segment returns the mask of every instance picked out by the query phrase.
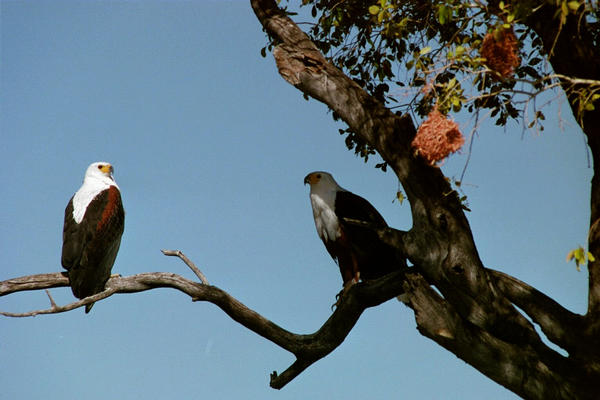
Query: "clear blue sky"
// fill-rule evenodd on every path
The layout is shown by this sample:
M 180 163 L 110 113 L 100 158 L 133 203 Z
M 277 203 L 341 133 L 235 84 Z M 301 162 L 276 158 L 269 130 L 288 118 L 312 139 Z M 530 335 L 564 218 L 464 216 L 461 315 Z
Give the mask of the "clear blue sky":
M 279 77 L 271 56 L 259 57 L 266 38 L 247 1 L 1 1 L 1 115 L 0 178 L 3 207 L 0 216 L 1 280 L 29 274 L 59 271 L 64 206 L 80 185 L 88 163 L 101 160 L 113 162 L 126 209 L 126 228 L 114 271 L 123 275 L 163 270 L 195 278 L 179 260 L 162 256 L 159 249 L 182 249 L 203 271 L 211 282 L 287 329 L 300 333 L 314 332 L 330 315 L 330 306 L 341 286 L 339 272 L 316 235 L 303 176 L 313 170 L 330 170 L 341 185 L 369 199 L 395 228 L 408 229 L 411 223 L 408 204 L 392 203 L 398 185 L 392 173 L 384 174 L 349 153 L 324 105 L 308 100 Z M 315 364 L 281 391 L 268 388 L 269 372 L 287 369 L 294 357 L 239 325 L 210 303 L 193 303 L 180 292 L 164 289 L 131 295 L 118 295 L 97 304 L 89 315 L 80 310 L 64 314 L 24 319 L 0 318 L 0 397 L 8 399 L 157 399 L 161 398 L 268 399 L 377 399 L 400 398 L 441 399 L 512 399 L 513 395 L 417 332 L 412 312 L 395 300 L 366 312 L 343 344 L 326 358 Z M 564 262 L 567 251 L 586 242 L 590 177 L 583 135 L 573 122 L 566 104 L 545 110 L 549 117 L 542 135 L 526 132 L 513 123 L 505 130 L 486 124 L 477 137 L 464 184 L 472 212 L 468 215 L 483 262 L 536 286 L 575 312 L 586 310 L 587 274 Z M 44 292 L 26 292 L 0 298 L 0 310 L 16 312 L 49 307 Z M 448 176 L 458 176 L 467 157 L 465 153 L 453 156 L 443 167 Z M 68 287 L 51 291 L 61 305 L 74 300 Z M 557 115 L 564 121 L 564 130 L 559 129 Z

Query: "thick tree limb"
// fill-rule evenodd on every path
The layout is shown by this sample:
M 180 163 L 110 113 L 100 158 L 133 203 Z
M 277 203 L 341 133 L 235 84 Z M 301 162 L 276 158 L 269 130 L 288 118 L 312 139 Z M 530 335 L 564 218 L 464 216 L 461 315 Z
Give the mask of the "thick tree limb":
M 566 309 L 549 297 L 527 284 L 509 275 L 499 271 L 488 269 L 491 276 L 495 279 L 498 286 L 511 302 L 523 310 L 534 322 L 538 324 L 549 340 L 568 351 L 571 354 L 586 347 L 587 344 L 582 342 L 582 338 L 578 336 L 583 326 L 583 316 L 572 312 Z
M 576 362 L 554 354 L 549 348 L 540 358 L 540 349 L 527 345 L 510 343 L 499 339 L 461 318 L 449 303 L 439 296 L 420 275 L 408 275 L 405 287 L 410 299 L 409 306 L 414 309 L 419 332 L 433 340 L 468 363 L 475 366 L 487 376 L 525 398 L 564 399 L 582 398 L 593 399 L 597 394 L 598 384 L 580 375 Z
M 316 361 L 324 357 L 340 345 L 354 326 L 365 309 L 378 305 L 402 293 L 402 284 L 405 271 L 399 271 L 377 280 L 354 285 L 342 298 L 336 310 L 317 332 L 310 334 L 294 334 L 284 329 L 252 310 L 218 287 L 191 281 L 177 274 L 161 272 L 144 273 L 126 277 L 114 275 L 109 279 L 103 292 L 63 306 L 56 305 L 50 296 L 51 308 L 21 313 L 0 312 L 3 316 L 22 317 L 66 312 L 107 298 L 118 293 L 134 293 L 160 288 L 170 288 L 178 290 L 190 296 L 193 301 L 207 301 L 218 306 L 235 321 L 263 337 L 295 355 L 297 359 L 289 368 L 279 375 L 275 372 L 271 374 L 270 386 L 279 389 L 283 387 Z M 0 282 L 0 297 L 13 293 L 26 290 L 43 290 L 49 288 L 69 286 L 68 278 L 62 273 L 52 273 L 20 277 Z M 179 256 L 189 267 L 193 263 L 179 251 L 166 251 L 167 255 Z

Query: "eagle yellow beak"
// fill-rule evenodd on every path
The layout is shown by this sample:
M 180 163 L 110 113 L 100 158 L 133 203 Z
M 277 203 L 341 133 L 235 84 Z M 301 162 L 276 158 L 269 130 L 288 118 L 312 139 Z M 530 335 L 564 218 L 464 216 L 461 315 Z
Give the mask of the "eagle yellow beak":
M 111 164 L 104 164 L 106 165 L 101 165 L 103 166 L 99 169 L 104 173 L 113 174 L 113 168 Z
M 318 183 L 321 178 L 321 173 L 317 172 L 310 172 L 304 179 L 304 183 L 305 185 L 308 184 L 312 185 Z

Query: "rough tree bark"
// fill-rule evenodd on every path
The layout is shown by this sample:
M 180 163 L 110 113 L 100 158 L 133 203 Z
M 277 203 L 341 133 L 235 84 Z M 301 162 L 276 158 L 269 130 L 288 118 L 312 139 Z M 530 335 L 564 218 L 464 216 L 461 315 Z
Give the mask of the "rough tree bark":
M 323 56 L 305 33 L 278 8 L 274 0 L 250 0 L 258 19 L 275 44 L 273 54 L 281 76 L 305 94 L 323 102 L 347 123 L 349 127 L 376 150 L 394 171 L 404 188 L 411 206 L 414 227 L 405 234 L 392 237 L 422 273 L 407 276 L 405 287 L 410 296 L 410 306 L 414 311 L 419 331 L 458 356 L 498 383 L 525 398 L 592 398 L 600 387 L 600 366 L 597 343 L 598 273 L 597 262 L 590 265 L 590 308 L 586 316 L 575 315 L 536 290 L 515 279 L 499 273 L 491 273 L 483 267 L 475 246 L 470 228 L 459 200 L 440 171 L 413 156 L 410 144 L 416 131 L 409 116 L 397 116 L 368 94 Z M 598 79 L 597 64 L 581 76 L 570 68 L 587 63 L 567 57 L 570 47 L 558 40 L 550 60 L 558 72 L 583 78 Z M 512 305 L 520 306 L 552 341 L 567 351 L 569 356 L 563 356 L 543 343 L 531 324 Z M 597 112 L 588 115 L 584 123 L 594 157 L 597 151 Z M 538 17 L 531 20 L 545 43 L 554 43 L 556 29 L 540 23 L 551 19 Z M 592 229 L 598 217 L 595 177 L 592 192 Z M 567 24 L 562 41 L 570 42 L 578 34 L 577 27 Z M 598 247 L 596 229 L 590 233 L 590 250 Z M 591 49 L 581 46 L 578 57 L 589 58 Z M 561 62 L 564 58 L 569 59 L 563 69 Z M 538 12 L 547 12 L 547 6 Z M 431 286 L 439 290 L 441 297 Z

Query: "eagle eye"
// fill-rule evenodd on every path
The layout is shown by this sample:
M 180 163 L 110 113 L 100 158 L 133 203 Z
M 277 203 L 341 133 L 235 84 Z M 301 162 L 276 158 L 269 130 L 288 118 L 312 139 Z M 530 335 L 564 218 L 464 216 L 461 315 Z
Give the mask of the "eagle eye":
M 103 166 L 100 164 L 99 166 L 98 164 L 98 169 L 102 169 Z

